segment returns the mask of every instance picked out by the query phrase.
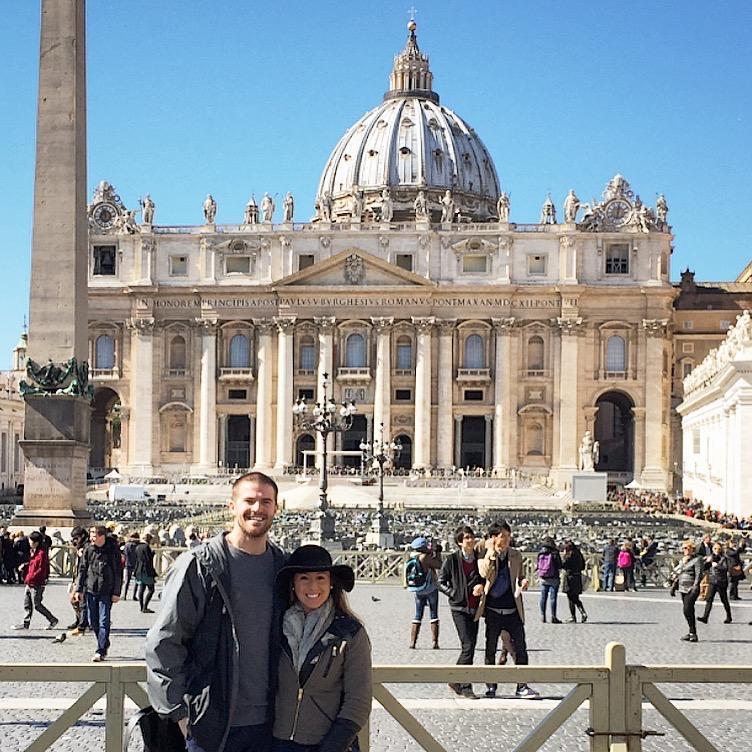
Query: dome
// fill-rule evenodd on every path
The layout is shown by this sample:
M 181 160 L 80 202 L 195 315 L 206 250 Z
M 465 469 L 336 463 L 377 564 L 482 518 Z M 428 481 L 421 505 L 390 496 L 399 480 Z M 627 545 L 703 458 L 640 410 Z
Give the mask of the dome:
M 451 190 L 454 211 L 461 221 L 482 221 L 494 218 L 500 187 L 493 160 L 480 138 L 470 126 L 454 112 L 440 104 L 439 96 L 432 90 L 432 78 L 427 58 L 418 48 L 414 21 L 410 22 L 406 49 L 396 56 L 390 80 L 390 88 L 381 104 L 367 113 L 348 129 L 331 154 L 320 180 L 317 193 L 317 218 L 347 221 L 357 216 L 367 218 L 379 216 L 384 188 L 388 188 L 395 220 L 415 218 L 414 203 L 419 192 L 423 190 L 431 218 L 437 221 L 442 211 L 441 199 Z

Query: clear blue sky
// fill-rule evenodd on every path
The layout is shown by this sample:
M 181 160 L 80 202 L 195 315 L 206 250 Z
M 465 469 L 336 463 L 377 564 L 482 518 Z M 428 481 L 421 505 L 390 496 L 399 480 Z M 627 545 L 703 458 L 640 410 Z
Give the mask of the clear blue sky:
M 664 191 L 676 237 L 672 277 L 688 265 L 700 279 L 734 279 L 752 255 L 747 235 L 749 183 L 752 178 L 752 54 L 749 38 L 752 4 L 747 0 L 717 2 L 645 0 L 618 3 L 485 0 L 416 2 L 419 46 L 431 56 L 434 84 L 444 103 L 476 129 L 492 154 L 504 189 L 512 194 L 512 221 L 537 222 L 540 206 L 549 190 L 559 206 L 571 186 L 584 201 L 598 196 L 614 173 L 621 172 L 648 204 Z M 100 179 L 111 181 L 129 207 L 136 208 L 138 197 L 149 191 L 156 202 L 158 224 L 199 224 L 203 198 L 210 190 L 218 201 L 218 222 L 238 223 L 249 194 L 294 192 L 297 219 L 310 218 L 317 181 L 331 149 L 348 126 L 379 102 L 387 86 L 393 55 L 405 45 L 408 2 L 257 2 L 250 0 L 88 0 L 89 194 Z M 40 0 L 1 0 L 3 15 L 0 44 L 6 66 L 0 84 L 0 236 L 2 243 L 0 367 L 7 367 L 28 305 Z

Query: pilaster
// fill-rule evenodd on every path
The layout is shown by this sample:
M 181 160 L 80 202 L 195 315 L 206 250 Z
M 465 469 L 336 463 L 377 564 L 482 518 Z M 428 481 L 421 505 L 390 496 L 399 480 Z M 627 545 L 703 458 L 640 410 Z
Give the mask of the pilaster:
M 257 365 L 256 420 L 256 446 L 255 467 L 262 469 L 272 467 L 272 382 L 273 354 L 272 339 L 273 321 L 269 319 L 252 319 L 256 330 L 257 344 L 256 361 Z
M 372 317 L 372 321 L 376 335 L 376 358 L 374 404 L 374 421 L 376 426 L 383 424 L 384 435 L 391 436 L 391 334 L 394 321 L 393 317 Z
M 217 466 L 217 437 L 216 394 L 217 374 L 216 357 L 217 321 L 213 319 L 197 318 L 196 323 L 200 338 L 199 431 L 198 444 L 199 448 L 198 463 L 195 467 L 196 471 L 204 473 L 215 473 Z
M 453 349 L 454 331 L 457 323 L 456 319 L 439 319 L 435 321 L 439 331 L 438 377 L 437 449 L 436 463 L 439 467 L 448 468 L 456 464 L 454 456 L 453 437 L 454 433 L 453 412 Z
M 277 351 L 278 355 L 277 364 L 277 419 L 276 442 L 276 456 L 275 469 L 280 470 L 293 464 L 292 409 L 294 399 L 293 392 L 293 336 L 295 321 L 295 317 L 275 317 L 274 322 L 277 328 Z
M 128 473 L 133 476 L 148 477 L 153 474 L 153 444 L 154 426 L 153 397 L 153 335 L 156 321 L 149 317 L 129 319 L 126 323 L 131 339 L 131 376 L 129 380 L 130 388 L 130 425 L 128 467 Z
M 435 317 L 412 317 L 412 322 L 417 331 L 415 398 L 415 423 L 413 468 L 425 468 L 430 466 L 431 436 L 431 331 L 435 322 Z
M 663 466 L 664 408 L 664 377 L 663 368 L 665 340 L 667 336 L 669 320 L 665 319 L 644 319 L 642 323 L 646 338 L 645 356 L 646 360 L 645 379 L 645 406 L 646 410 L 645 431 L 645 462 L 640 481 L 643 487 L 665 491 L 667 487 L 667 474 Z
M 514 317 L 491 320 L 495 335 L 494 390 L 493 451 L 493 468 L 498 474 L 506 472 L 507 468 L 516 464 L 512 459 L 513 448 L 510 444 L 510 423 L 516 423 L 516 414 L 512 405 L 515 362 L 511 356 L 512 337 L 517 322 Z
M 322 384 L 324 380 L 324 373 L 328 374 L 332 385 L 334 381 L 333 342 L 333 336 L 336 320 L 335 316 L 313 317 L 317 327 L 319 352 L 318 357 L 318 366 L 316 392 L 318 402 L 322 402 L 323 396 Z M 323 440 L 320 433 L 316 432 L 316 467 L 320 468 L 321 457 L 323 453 Z M 331 451 L 334 447 L 334 437 L 330 434 L 327 443 L 327 450 Z

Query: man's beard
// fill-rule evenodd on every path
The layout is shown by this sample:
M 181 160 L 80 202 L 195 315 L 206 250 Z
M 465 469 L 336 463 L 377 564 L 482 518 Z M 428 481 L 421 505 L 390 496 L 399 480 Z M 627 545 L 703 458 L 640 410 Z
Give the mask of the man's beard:
M 273 518 L 269 518 L 262 521 L 260 520 L 256 520 L 254 525 L 249 530 L 248 523 L 253 521 L 243 518 L 240 526 L 244 534 L 249 537 L 256 538 L 264 537 L 272 527 L 273 522 Z

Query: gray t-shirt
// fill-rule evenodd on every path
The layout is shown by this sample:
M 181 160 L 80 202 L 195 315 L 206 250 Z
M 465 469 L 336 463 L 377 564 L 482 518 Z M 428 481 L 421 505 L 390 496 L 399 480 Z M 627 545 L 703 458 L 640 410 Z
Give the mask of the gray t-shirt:
M 267 720 L 270 648 L 269 639 L 273 614 L 274 582 L 274 563 L 272 551 L 267 545 L 266 553 L 259 555 L 251 555 L 235 547 L 228 541 L 232 606 L 240 648 L 239 657 L 239 690 L 234 714 L 231 720 L 232 727 L 262 724 Z

